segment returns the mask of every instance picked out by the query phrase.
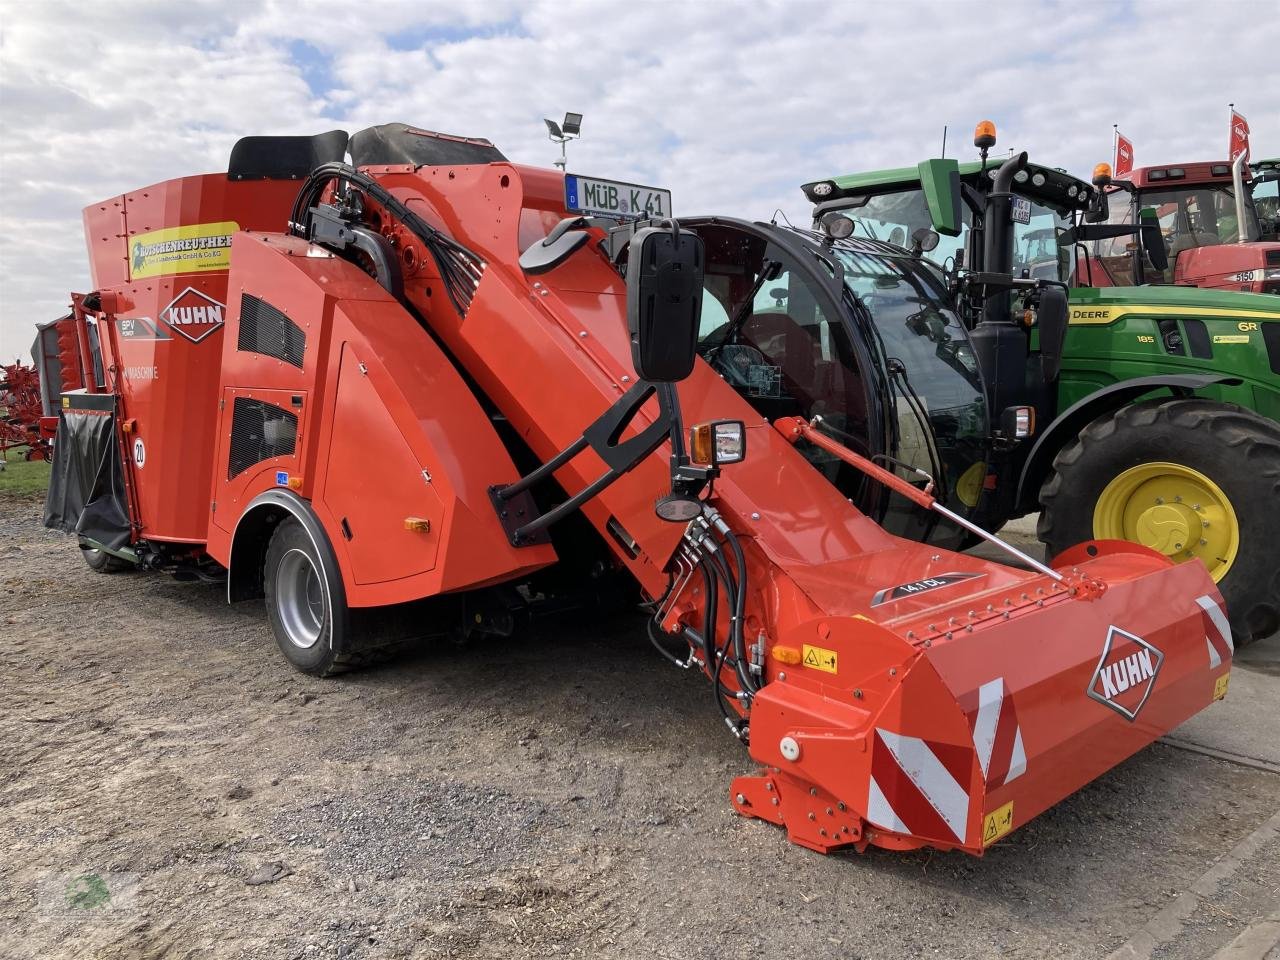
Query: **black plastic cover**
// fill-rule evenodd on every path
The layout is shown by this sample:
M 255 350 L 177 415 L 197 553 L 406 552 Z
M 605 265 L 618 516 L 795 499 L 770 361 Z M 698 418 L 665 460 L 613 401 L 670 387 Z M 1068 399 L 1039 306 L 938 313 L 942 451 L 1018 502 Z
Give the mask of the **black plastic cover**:
M 116 418 L 113 412 L 69 410 L 60 410 L 51 478 L 46 498 L 44 521 L 46 527 L 78 535 L 110 550 L 118 550 L 130 546 L 130 526 L 119 446 L 116 441 Z
M 302 179 L 323 163 L 344 161 L 348 142 L 348 133 L 342 130 L 334 130 L 326 133 L 310 136 L 254 136 L 242 138 L 233 146 L 228 166 L 228 175 L 231 180 L 274 179 Z
M 349 152 L 355 166 L 381 165 L 446 166 L 503 162 L 507 159 L 488 139 L 460 137 L 417 128 L 401 123 L 390 123 L 363 129 L 350 137 Z
M 696 361 L 705 265 L 705 252 L 701 238 L 690 232 L 664 227 L 639 229 L 630 242 L 626 278 L 628 323 L 635 370 L 641 379 L 653 383 L 677 382 L 689 376 Z

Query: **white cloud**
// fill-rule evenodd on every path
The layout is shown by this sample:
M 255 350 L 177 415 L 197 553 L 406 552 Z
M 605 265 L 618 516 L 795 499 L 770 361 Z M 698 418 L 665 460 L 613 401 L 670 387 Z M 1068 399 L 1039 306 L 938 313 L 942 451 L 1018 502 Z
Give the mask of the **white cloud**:
M 305 133 L 400 120 L 435 129 L 488 137 L 517 161 L 548 165 L 555 155 L 540 122 L 571 108 L 585 113 L 585 139 L 570 145 L 572 169 L 672 187 L 678 210 L 767 217 L 779 206 L 796 219 L 806 214 L 798 183 L 837 173 L 912 163 L 937 152 L 944 123 L 950 125 L 949 153 L 968 156 L 971 125 L 984 116 L 998 121 L 1002 143 L 1083 174 L 1109 153 L 1112 122 L 1135 141 L 1139 163 L 1219 158 L 1226 150 L 1228 100 L 1250 116 L 1256 156 L 1280 155 L 1280 80 L 1275 55 L 1280 39 L 1273 2 L 1145 2 L 1136 4 L 756 2 L 583 3 L 564 0 L 379 3 L 376 8 L 347 2 L 100 2 L 89 4 L 0 1 L 0 357 L 26 350 L 31 323 L 58 315 L 70 290 L 88 285 L 79 211 L 90 202 L 170 177 L 223 168 L 234 140 L 253 133 Z

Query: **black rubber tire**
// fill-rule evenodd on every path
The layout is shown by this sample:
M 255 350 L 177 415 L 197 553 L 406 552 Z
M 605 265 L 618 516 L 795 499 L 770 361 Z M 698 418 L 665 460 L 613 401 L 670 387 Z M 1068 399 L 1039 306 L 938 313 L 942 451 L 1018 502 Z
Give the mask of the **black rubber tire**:
M 291 517 L 281 521 L 272 536 L 264 558 L 263 583 L 269 622 L 278 647 L 289 662 L 301 672 L 315 676 L 326 677 L 368 667 L 387 661 L 402 652 L 406 644 L 378 629 L 380 622 L 377 611 L 353 611 L 348 609 L 340 576 L 334 564 L 323 562 L 313 541 L 299 521 Z M 302 551 L 310 560 L 313 568 L 324 581 L 321 622 L 318 640 L 312 646 L 304 648 L 291 641 L 283 622 L 279 600 L 281 561 L 292 551 Z M 360 630 L 353 629 L 353 616 L 359 614 Z M 341 654 L 335 653 L 335 648 L 344 650 Z
M 113 574 L 133 569 L 135 565 L 125 560 L 107 553 L 97 548 L 82 546 L 80 548 L 82 557 L 87 565 L 97 573 L 106 574 Z
M 1096 419 L 1059 452 L 1040 494 L 1042 510 L 1036 531 L 1051 557 L 1093 536 L 1093 508 L 1106 485 L 1122 471 L 1145 462 L 1160 461 L 1180 463 L 1199 471 L 1218 485 L 1229 499 L 1240 526 L 1240 543 L 1236 559 L 1217 587 L 1223 594 L 1237 647 L 1280 631 L 1280 472 L 1280 425 L 1236 405 L 1194 398 L 1155 400 L 1130 405 Z

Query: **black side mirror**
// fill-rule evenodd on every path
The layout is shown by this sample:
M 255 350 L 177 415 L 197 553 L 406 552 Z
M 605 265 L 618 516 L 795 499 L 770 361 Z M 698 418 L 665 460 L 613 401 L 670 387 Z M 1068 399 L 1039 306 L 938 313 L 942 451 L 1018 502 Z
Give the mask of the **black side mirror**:
M 1109 202 L 1107 190 L 1098 189 L 1091 198 L 1084 215 L 1085 223 L 1096 223 L 1105 222 L 1109 217 Z
M 675 383 L 689 376 L 696 360 L 704 275 L 705 255 L 702 239 L 671 221 L 669 227 L 648 227 L 637 230 L 630 242 L 626 277 L 627 293 L 627 313 L 634 367 L 639 377 L 652 383 Z
M 1148 258 L 1155 269 L 1162 272 L 1168 269 L 1168 255 L 1160 225 L 1155 210 L 1151 208 L 1144 208 L 1139 212 L 1140 234 L 1140 240 Z
M 1065 290 L 1058 286 L 1046 286 L 1041 290 L 1037 312 L 1037 326 L 1039 334 L 1039 347 L 1042 358 L 1042 371 L 1046 380 L 1051 383 L 1057 380 L 1060 370 L 1068 323 L 1068 298 Z

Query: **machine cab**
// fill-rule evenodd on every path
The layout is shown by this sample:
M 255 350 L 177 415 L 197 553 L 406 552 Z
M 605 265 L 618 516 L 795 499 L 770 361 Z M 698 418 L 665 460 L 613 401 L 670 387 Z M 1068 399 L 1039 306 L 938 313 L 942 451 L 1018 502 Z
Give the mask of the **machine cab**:
M 952 309 L 941 275 L 932 264 L 885 246 L 854 240 L 826 241 L 814 233 L 719 218 L 681 222 L 696 229 L 707 247 L 699 354 L 769 421 L 785 416 L 821 417 L 824 429 L 840 442 L 923 485 L 926 473 L 953 510 L 968 515 L 977 509 L 986 473 L 986 439 L 990 428 L 981 379 L 964 327 Z M 801 446 L 806 457 L 854 503 L 898 533 L 948 543 L 959 531 L 925 529 L 930 517 L 888 496 L 857 471 L 815 447 Z

